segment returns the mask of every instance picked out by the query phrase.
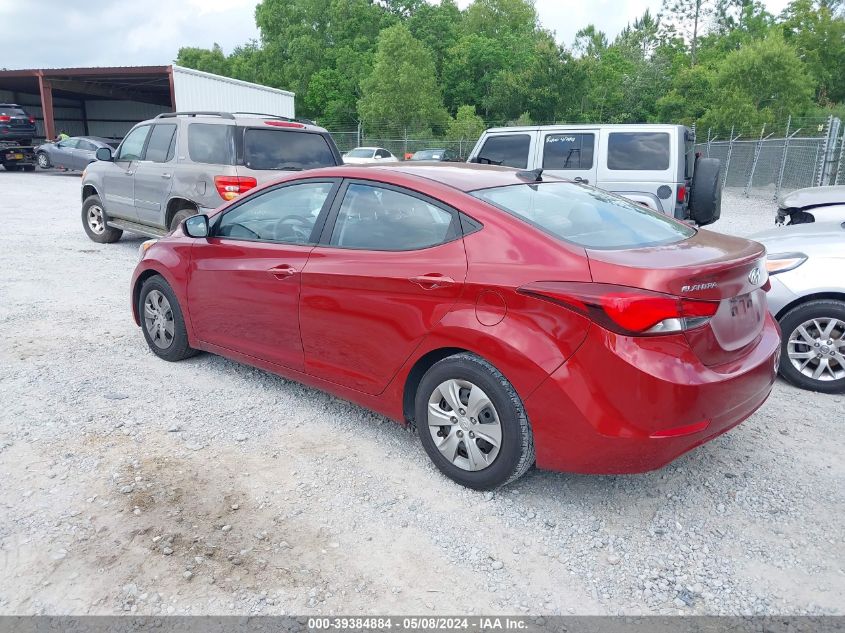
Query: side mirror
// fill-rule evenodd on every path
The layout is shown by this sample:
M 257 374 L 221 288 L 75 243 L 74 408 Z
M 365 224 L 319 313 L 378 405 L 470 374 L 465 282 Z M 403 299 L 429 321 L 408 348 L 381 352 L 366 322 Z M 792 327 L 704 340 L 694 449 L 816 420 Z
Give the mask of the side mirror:
M 209 220 L 207 215 L 202 214 L 200 215 L 195 215 L 188 218 L 184 221 L 184 231 L 188 236 L 196 238 L 204 238 L 209 236 Z
M 107 148 L 98 148 L 95 154 L 96 159 L 102 161 L 111 161 L 113 159 L 111 149 Z

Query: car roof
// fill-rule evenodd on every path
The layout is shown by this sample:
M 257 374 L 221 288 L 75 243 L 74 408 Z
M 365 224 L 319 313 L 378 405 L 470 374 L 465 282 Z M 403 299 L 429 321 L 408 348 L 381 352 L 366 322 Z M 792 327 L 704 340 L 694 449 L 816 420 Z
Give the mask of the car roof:
M 685 126 L 675 124 L 643 123 L 636 124 L 632 123 L 628 124 L 604 124 L 600 123 L 588 124 L 562 124 L 518 126 L 513 126 L 493 127 L 486 130 L 485 133 L 494 132 L 522 132 L 541 131 L 563 129 L 563 130 L 576 129 L 593 130 L 599 128 L 622 129 L 673 129 L 684 128 Z
M 472 163 L 452 163 L 417 161 L 386 164 L 360 165 L 346 165 L 309 171 L 307 175 L 318 174 L 322 176 L 364 178 L 381 173 L 399 173 L 418 178 L 434 181 L 464 192 L 503 186 L 529 183 L 527 179 L 518 175 L 522 170 L 508 167 L 484 165 Z M 543 175 L 543 182 L 568 182 L 568 180 L 550 175 Z

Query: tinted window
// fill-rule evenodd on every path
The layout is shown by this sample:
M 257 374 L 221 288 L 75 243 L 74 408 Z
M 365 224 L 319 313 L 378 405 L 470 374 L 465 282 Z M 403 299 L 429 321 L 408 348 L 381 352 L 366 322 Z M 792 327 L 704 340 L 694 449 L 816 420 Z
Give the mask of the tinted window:
M 430 149 L 428 150 L 420 150 L 413 154 L 411 160 L 446 160 L 452 156 L 440 149 Z
M 612 170 L 637 170 L 660 171 L 668 169 L 670 165 L 670 137 L 668 133 L 637 132 L 631 133 L 620 133 L 610 133 L 608 143 L 608 168 Z
M 455 236 L 451 213 L 413 196 L 388 189 L 352 183 L 347 189 L 331 238 L 331 245 L 370 250 L 387 250 L 396 251 L 420 249 L 442 243 Z
M 26 113 L 22 108 L 4 106 L 0 106 L 0 113 L 6 114 L 12 116 L 26 116 Z
M 374 154 L 374 150 L 369 148 L 358 148 L 348 151 L 346 155 L 350 157 L 365 158 L 372 158 Z
M 512 135 L 506 135 L 492 136 L 487 139 L 477 157 L 476 162 L 484 164 L 503 165 L 518 168 L 526 168 L 527 166 L 530 143 L 530 136 L 526 134 L 516 134 Z
M 234 155 L 233 138 L 231 133 L 232 125 L 193 123 L 188 126 L 188 152 L 191 160 L 198 163 L 219 164 L 229 165 L 234 163 Z
M 603 191 L 565 183 L 543 183 L 539 184 L 514 185 L 477 191 L 472 194 L 489 202 L 555 236 L 587 248 L 608 249 L 635 248 L 679 242 L 695 234 L 694 229 L 648 209 Z
M 147 136 L 151 127 L 147 125 L 136 128 L 129 133 L 123 141 L 119 149 L 118 154 L 115 160 L 122 160 L 127 161 L 140 159 Z
M 157 162 L 166 162 L 171 158 L 170 153 L 176 131 L 176 124 L 156 124 L 153 129 L 147 148 L 145 158 L 150 161 Z
M 242 239 L 297 244 L 309 242 L 317 218 L 325 202 L 333 187 L 333 183 L 304 183 L 280 188 L 252 197 L 225 214 L 215 230 L 215 235 Z
M 77 149 L 89 151 L 95 151 L 99 148 L 95 144 L 87 140 L 83 139 L 78 139 Z
M 593 162 L 595 135 L 591 133 L 580 133 L 576 134 L 563 133 L 547 135 L 544 142 L 543 163 L 543 169 L 564 170 L 583 170 L 592 168 Z
M 247 129 L 244 136 L 244 165 L 252 169 L 261 170 L 301 170 L 336 165 L 336 159 L 325 137 L 319 134 L 265 129 Z
M 382 158 L 390 158 L 391 156 L 390 152 L 387 151 L 387 150 L 381 149 L 377 151 L 376 156 Z

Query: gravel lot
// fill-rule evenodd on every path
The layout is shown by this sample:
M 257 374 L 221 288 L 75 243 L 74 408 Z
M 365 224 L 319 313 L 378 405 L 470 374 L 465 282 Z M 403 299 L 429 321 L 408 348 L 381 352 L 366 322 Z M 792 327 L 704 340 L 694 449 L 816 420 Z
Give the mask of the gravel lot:
M 742 426 L 657 472 L 636 476 L 596 477 L 532 472 L 516 484 L 494 494 L 464 490 L 435 472 L 414 436 L 379 416 L 310 388 L 209 354 L 171 365 L 152 356 L 129 314 L 128 285 L 140 238 L 127 237 L 112 246 L 89 242 L 80 226 L 79 175 L 1 173 L 0 248 L 0 613 L 5 614 L 306 614 L 329 613 L 758 614 L 841 613 L 845 598 L 842 516 L 845 512 L 845 398 L 801 392 L 779 381 L 765 406 Z M 744 234 L 772 226 L 772 205 L 769 199 L 745 199 L 728 191 L 719 230 Z

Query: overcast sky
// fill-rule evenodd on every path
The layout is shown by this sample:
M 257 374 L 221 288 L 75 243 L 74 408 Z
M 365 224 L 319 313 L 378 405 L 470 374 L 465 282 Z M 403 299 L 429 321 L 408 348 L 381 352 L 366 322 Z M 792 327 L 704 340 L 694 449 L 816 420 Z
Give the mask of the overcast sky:
M 209 47 L 216 41 L 228 53 L 235 47 L 259 36 L 254 21 L 255 0 L 76 0 L 0 0 L 0 39 L 3 43 L 0 68 L 28 68 L 139 65 L 165 65 L 172 62 L 181 46 Z M 559 41 L 571 46 L 576 31 L 591 22 L 612 37 L 648 7 L 656 13 L 662 0 L 537 0 L 536 4 L 543 26 L 556 32 Z M 788 0 L 764 0 L 769 10 L 776 13 L 783 9 Z M 470 0 L 458 0 L 461 7 L 466 6 Z

